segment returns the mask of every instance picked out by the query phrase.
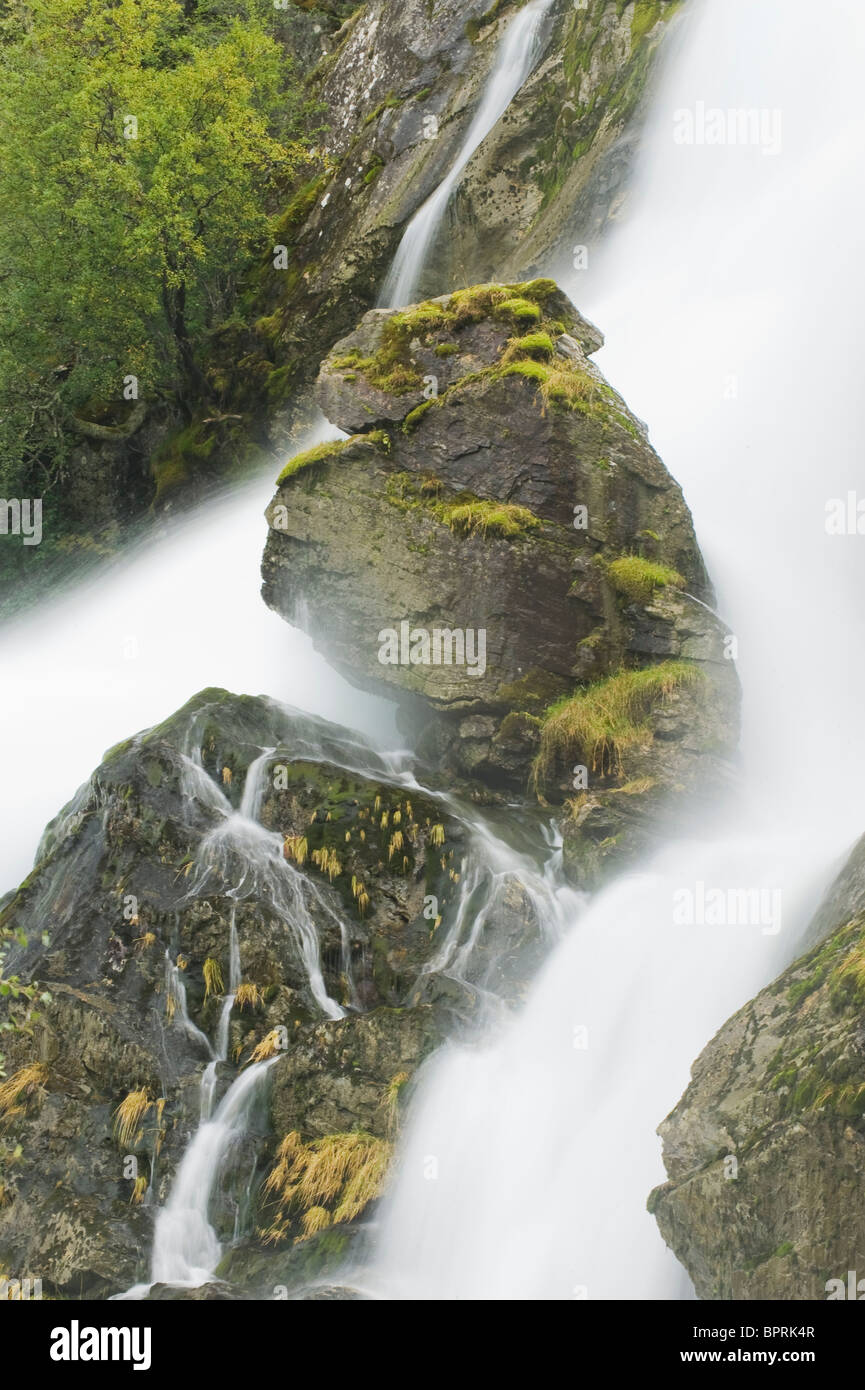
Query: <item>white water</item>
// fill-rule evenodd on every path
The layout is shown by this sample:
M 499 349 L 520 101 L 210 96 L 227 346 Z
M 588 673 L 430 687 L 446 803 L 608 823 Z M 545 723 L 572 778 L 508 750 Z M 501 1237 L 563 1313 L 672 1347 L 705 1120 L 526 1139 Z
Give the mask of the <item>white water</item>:
M 209 1220 L 209 1207 L 213 1190 L 231 1146 L 246 1133 L 250 1115 L 258 1098 L 270 1067 L 276 1058 L 251 1064 L 240 1073 L 226 1093 L 213 1118 L 201 1122 L 188 1147 L 175 1176 L 169 1200 L 157 1215 L 152 1259 L 151 1282 L 196 1287 L 211 1280 L 221 1257 L 223 1248 Z M 142 1284 L 133 1287 L 118 1298 L 132 1300 L 143 1298 L 152 1285 Z
M 270 475 L 249 483 L 175 525 L 55 601 L 40 606 L 0 632 L 0 726 L 4 730 L 4 785 L 15 790 L 15 815 L 8 818 L 0 844 L 0 895 L 28 874 L 43 828 L 115 743 L 166 718 L 204 686 L 221 686 L 238 693 L 269 695 L 394 744 L 393 707 L 348 685 L 313 651 L 310 639 L 265 607 L 260 596 L 260 559 L 267 533 L 263 513 L 274 491 Z
M 832 869 L 865 821 L 855 773 L 865 755 L 865 725 L 859 709 L 864 670 L 857 602 L 862 588 L 862 554 L 857 538 L 824 535 L 824 501 L 857 485 L 863 423 L 858 361 L 865 281 L 860 246 L 865 125 L 858 96 L 859 56 L 865 43 L 865 14 L 856 0 L 831 0 L 817 12 L 803 0 L 707 0 L 688 24 L 655 104 L 632 221 L 570 293 L 608 334 L 602 365 L 635 410 L 651 422 L 653 438 L 692 505 L 723 610 L 738 637 L 745 692 L 745 791 L 726 833 L 671 844 L 643 873 L 622 878 L 596 899 L 549 960 L 519 1018 L 486 1046 L 449 1048 L 431 1063 L 412 1114 L 392 1195 L 384 1207 L 377 1259 L 360 1280 L 378 1296 L 397 1298 L 687 1298 L 689 1284 L 644 1209 L 647 1193 L 664 1175 L 654 1130 L 687 1084 L 689 1063 L 724 1019 L 793 956 L 802 930 Z M 772 157 L 755 148 L 679 147 L 671 140 L 674 110 L 707 106 L 782 108 L 784 151 Z M 701 881 L 710 886 L 780 889 L 784 917 L 777 937 L 753 927 L 675 927 L 673 892 Z
M 608 333 L 603 365 L 635 410 L 645 416 L 670 470 L 685 484 L 724 610 L 741 642 L 749 787 L 738 821 L 714 841 L 673 843 L 644 873 L 614 883 L 583 915 L 550 869 L 538 895 L 550 936 L 563 935 L 517 1021 L 483 1046 L 447 1048 L 426 1070 L 368 1286 L 385 1297 L 677 1297 L 688 1287 L 642 1208 L 649 1188 L 663 1175 L 653 1129 L 686 1084 L 688 1064 L 722 1020 L 788 959 L 832 863 L 863 826 L 850 775 L 864 752 L 857 707 L 862 667 L 854 602 L 861 573 L 855 538 L 825 539 L 822 502 L 855 484 L 861 408 L 855 367 L 863 285 L 857 243 L 862 208 L 856 177 L 865 144 L 855 93 L 864 18 L 851 0 L 828 0 L 818 16 L 800 0 L 710 0 L 686 37 L 656 106 L 643 163 L 643 197 L 631 226 L 571 293 Z M 341 683 L 256 596 L 265 484 L 220 503 L 118 571 L 109 595 L 103 582 L 27 620 L 3 638 L 2 651 L 17 673 L 1 697 L 17 741 L 8 749 L 6 773 L 22 797 L 16 833 L 6 844 L 9 884 L 19 876 L 44 822 L 110 743 L 163 716 L 205 683 L 267 693 L 376 733 L 391 728 L 381 706 Z M 210 1276 L 221 1251 L 207 1216 L 208 1198 L 233 1139 L 243 1132 L 265 1065 L 241 1073 L 210 1120 L 212 1088 L 158 1226 L 153 1277 L 197 1283 Z M 672 110 L 698 101 L 783 108 L 784 154 L 673 146 Z M 747 929 L 673 928 L 671 893 L 700 879 L 714 886 L 782 888 L 785 922 L 777 938 Z M 244 855 L 251 880 L 272 868 L 253 802 L 211 842 L 216 868 Z M 462 976 L 478 922 L 467 912 L 442 945 L 438 968 Z M 497 849 L 494 871 L 532 879 L 524 860 Z M 435 236 L 435 225 L 421 248 L 403 239 L 415 278 Z M 737 401 L 723 401 L 724 377 L 739 377 Z M 494 80 L 517 70 L 501 49 Z M 138 639 L 132 670 L 123 652 L 126 636 Z
M 307 903 L 307 896 L 319 896 L 316 888 L 284 857 L 282 836 L 260 825 L 251 815 L 260 807 L 270 757 L 274 750 L 265 750 L 248 766 L 240 808 L 236 813 L 224 797 L 223 819 L 203 837 L 197 851 L 188 899 L 205 896 L 209 893 L 225 893 L 236 903 L 248 898 L 269 905 L 290 933 L 307 976 L 313 997 L 326 1016 L 333 1019 L 342 1017 L 345 1011 L 328 995 L 322 973 L 317 930 Z
M 553 0 L 531 0 L 508 24 L 496 54 L 493 68 L 463 143 L 447 175 L 412 217 L 404 233 L 379 298 L 379 307 L 398 307 L 411 303 L 416 295 L 420 279 L 451 199 L 473 154 L 500 119 L 532 70 L 540 54 L 543 24 Z

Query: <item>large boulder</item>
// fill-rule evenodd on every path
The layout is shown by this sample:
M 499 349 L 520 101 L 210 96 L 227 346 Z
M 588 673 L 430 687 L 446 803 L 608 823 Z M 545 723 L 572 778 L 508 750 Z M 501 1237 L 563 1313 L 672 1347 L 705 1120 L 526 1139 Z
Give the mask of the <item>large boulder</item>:
M 543 947 L 532 903 L 513 885 L 456 971 L 446 945 L 463 946 L 460 896 L 492 885 L 470 844 L 470 829 L 437 799 L 403 783 L 357 736 L 265 700 L 206 690 L 163 724 L 114 748 L 45 834 L 32 875 L 4 904 L 0 924 L 25 940 L 9 964 L 25 980 L 38 979 L 44 999 L 28 1032 L 3 1034 L 7 1076 L 0 1080 L 0 1269 L 41 1278 L 46 1294 L 100 1298 L 147 1278 L 154 1219 L 201 1112 L 201 1079 L 211 1057 L 229 981 L 234 932 L 243 984 L 230 1015 L 225 1057 L 216 1064 L 215 1101 L 267 1040 L 276 1045 L 265 1107 L 229 1160 L 213 1198 L 210 1218 L 229 1245 L 239 1219 L 257 1270 L 304 1232 L 304 1210 L 267 1200 L 247 1213 L 249 1173 L 263 1174 L 286 1135 L 296 1134 L 301 1162 L 317 1152 L 310 1145 L 369 1145 L 360 1154 L 383 1169 L 408 1083 L 421 1060 L 474 1011 L 488 986 L 514 998 Z M 17 1003 L 6 997 L 3 1018 L 21 1017 Z
M 329 661 L 359 686 L 397 697 L 417 748 L 439 772 L 508 796 L 531 789 L 560 802 L 573 787 L 601 798 L 578 837 L 589 848 L 576 872 L 593 881 L 609 845 L 645 847 L 639 798 L 646 790 L 713 793 L 724 780 L 737 735 L 738 685 L 722 625 L 710 610 L 711 590 L 682 493 L 647 440 L 646 431 L 590 359 L 603 339 L 549 279 L 520 284 L 479 286 L 399 311 L 375 310 L 325 359 L 317 386 L 321 408 L 350 438 L 318 446 L 287 463 L 267 514 L 270 528 L 263 564 L 265 598 L 283 617 L 307 630 Z M 641 705 L 631 731 L 629 761 L 599 758 L 597 747 L 545 737 L 545 712 L 558 701 L 620 673 L 657 665 L 680 674 L 684 662 L 701 679 L 674 679 Z M 636 800 L 610 802 L 605 792 L 635 783 Z M 589 784 L 573 782 L 573 764 L 585 765 Z M 615 828 L 623 815 L 635 834 Z
M 811 949 L 726 1023 L 693 1064 L 691 1085 L 660 1128 L 668 1180 L 651 1194 L 650 1205 L 665 1240 L 686 1267 L 701 1298 L 799 1300 L 860 1297 L 863 1286 L 849 1295 L 848 1271 L 858 1271 L 854 1283 L 865 1276 L 865 902 L 862 842 L 817 914 Z

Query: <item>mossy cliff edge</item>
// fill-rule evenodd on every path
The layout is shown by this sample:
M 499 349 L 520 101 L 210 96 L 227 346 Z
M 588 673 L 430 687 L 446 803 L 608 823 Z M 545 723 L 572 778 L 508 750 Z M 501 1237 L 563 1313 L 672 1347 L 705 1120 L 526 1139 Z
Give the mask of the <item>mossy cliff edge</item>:
M 643 846 L 656 808 L 675 791 L 714 795 L 725 781 L 737 734 L 738 684 L 721 625 L 706 606 L 711 592 L 686 503 L 637 420 L 590 359 L 603 340 L 551 280 L 478 286 L 401 310 L 375 310 L 325 359 L 316 390 L 322 409 L 350 438 L 315 448 L 286 465 L 267 515 L 270 527 L 263 565 L 265 600 L 288 620 L 304 627 L 331 662 L 357 685 L 394 697 L 421 754 L 441 775 L 472 784 L 479 796 L 527 794 L 558 802 L 578 789 L 569 823 L 579 829 L 567 856 L 578 879 L 592 883 L 609 853 Z M 590 689 L 603 701 L 603 682 L 619 676 L 626 719 L 606 729 L 607 755 L 596 737 L 580 737 L 580 721 L 562 717 L 561 703 Z M 665 663 L 689 666 L 681 678 L 661 680 L 649 698 L 628 693 L 635 672 Z M 465 633 L 465 660 L 436 659 L 435 631 Z M 414 659 L 403 638 L 420 638 Z M 483 663 L 473 647 L 483 630 Z M 382 635 L 396 635 L 391 651 Z
M 865 1034 L 865 839 L 859 843 L 808 932 L 811 948 L 723 1026 L 693 1064 L 691 1082 L 677 1106 L 660 1126 L 668 1181 L 653 1191 L 649 1203 L 664 1238 L 690 1274 L 699 1297 L 706 1299 L 821 1300 L 848 1296 L 848 1270 L 865 1278 Z

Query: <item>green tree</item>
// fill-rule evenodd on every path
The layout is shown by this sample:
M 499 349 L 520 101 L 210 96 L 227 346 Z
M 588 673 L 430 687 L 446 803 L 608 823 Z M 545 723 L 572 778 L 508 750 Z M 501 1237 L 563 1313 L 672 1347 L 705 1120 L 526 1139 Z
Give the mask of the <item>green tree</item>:
M 71 417 L 121 423 L 137 388 L 141 398 L 193 399 L 203 386 L 196 347 L 203 334 L 231 311 L 238 276 L 251 257 L 267 250 L 272 215 L 305 153 L 300 131 L 307 112 L 293 82 L 289 58 L 269 30 L 274 11 L 268 0 L 182 4 L 175 0 L 14 0 L 0 24 L 0 318 L 5 325 L 0 346 L 0 484 L 10 494 L 25 477 L 49 489 L 63 467 Z

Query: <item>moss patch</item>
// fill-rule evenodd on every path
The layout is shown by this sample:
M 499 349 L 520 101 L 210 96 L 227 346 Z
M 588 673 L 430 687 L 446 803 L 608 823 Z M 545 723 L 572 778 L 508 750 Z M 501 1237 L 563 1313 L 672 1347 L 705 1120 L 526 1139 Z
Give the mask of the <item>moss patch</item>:
M 540 519 L 527 508 L 514 504 L 497 502 L 477 497 L 465 491 L 445 500 L 440 499 L 441 481 L 429 475 L 418 480 L 406 471 L 390 474 L 386 484 L 386 497 L 391 504 L 406 512 L 419 511 L 463 536 L 480 535 L 485 538 L 494 536 L 512 539 L 538 529 L 541 525 Z
M 277 487 L 299 472 L 337 457 L 343 452 L 350 440 L 337 440 L 324 442 L 298 454 L 288 461 L 280 473 L 277 480 Z
M 681 588 L 686 584 L 683 576 L 671 567 L 651 561 L 636 555 L 626 555 L 610 563 L 605 570 L 615 590 L 633 602 L 644 605 L 648 603 L 657 589 L 669 586 Z
M 529 509 L 518 505 L 492 502 L 487 500 L 475 499 L 470 501 L 447 504 L 438 504 L 437 510 L 442 518 L 451 529 L 465 535 L 479 534 L 512 537 L 537 529 L 542 523 Z

